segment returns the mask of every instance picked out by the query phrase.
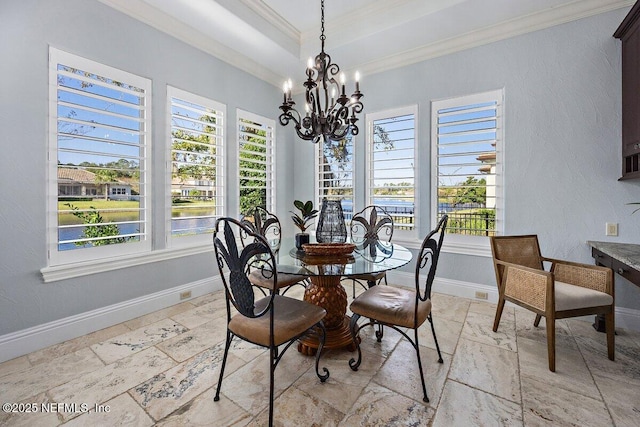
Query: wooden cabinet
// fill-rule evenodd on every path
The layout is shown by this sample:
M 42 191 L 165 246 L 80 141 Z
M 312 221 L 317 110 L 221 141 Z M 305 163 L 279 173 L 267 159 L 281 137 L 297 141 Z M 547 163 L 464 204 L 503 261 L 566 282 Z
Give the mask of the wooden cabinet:
M 640 0 L 633 7 L 613 35 L 622 41 L 622 175 L 620 179 L 627 179 L 640 178 L 640 45 Z

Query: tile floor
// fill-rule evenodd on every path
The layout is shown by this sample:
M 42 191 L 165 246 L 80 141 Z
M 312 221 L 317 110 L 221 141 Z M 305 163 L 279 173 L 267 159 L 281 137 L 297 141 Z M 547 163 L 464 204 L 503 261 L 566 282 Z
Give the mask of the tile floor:
M 604 334 L 596 333 L 588 322 L 577 320 L 559 321 L 557 327 L 557 373 L 547 371 L 544 319 L 539 328 L 533 328 L 533 315 L 527 311 L 506 307 L 498 333 L 491 332 L 495 305 L 439 294 L 433 296 L 434 320 L 445 363 L 439 365 L 428 325 L 421 332 L 422 355 L 430 403 L 422 403 L 414 349 L 397 333 L 387 329 L 383 343 L 377 343 L 369 327 L 363 331 L 363 362 L 358 372 L 350 371 L 347 360 L 355 353 L 333 350 L 324 354 L 320 364 L 330 369 L 330 379 L 322 385 L 314 374 L 313 359 L 290 349 L 276 370 L 275 424 L 282 426 L 470 426 L 475 425 L 576 426 L 640 426 L 640 333 L 618 329 L 615 363 L 607 360 Z M 265 426 L 268 406 L 268 360 L 264 350 L 237 340 L 230 351 L 220 402 L 213 401 L 225 336 L 224 297 L 219 291 L 0 364 L 0 402 L 24 403 L 21 409 L 37 408 L 37 413 L 0 413 L 0 425 L 5 426 L 188 426 Z

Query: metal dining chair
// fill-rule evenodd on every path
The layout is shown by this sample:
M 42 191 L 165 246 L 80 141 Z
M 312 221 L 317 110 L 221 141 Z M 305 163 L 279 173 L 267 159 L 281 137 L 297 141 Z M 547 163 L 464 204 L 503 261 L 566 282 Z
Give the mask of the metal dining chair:
M 390 242 L 394 231 L 394 224 L 393 219 L 384 208 L 374 205 L 370 205 L 353 215 L 350 225 L 350 241 L 365 252 L 369 252 L 375 260 L 376 243 L 380 242 Z M 356 282 L 366 290 L 375 284 L 380 284 L 383 280 L 387 285 L 386 272 L 382 272 L 351 276 L 344 280 L 352 280 L 352 294 L 355 299 L 355 286 Z
M 279 220 L 276 216 L 260 206 L 254 208 L 253 213 L 249 216 L 245 216 L 240 222 L 254 233 L 264 237 L 275 255 L 277 261 L 281 244 L 281 225 Z M 265 289 L 279 294 L 281 289 L 283 296 L 291 286 L 298 284 L 306 288 L 308 280 L 306 276 L 290 274 L 281 274 L 276 283 L 272 277 L 265 277 L 258 271 L 252 271 L 249 277 L 250 282 L 263 290 L 263 294 L 266 294 Z M 248 236 L 241 236 L 242 239 L 247 239 Z
M 358 355 L 357 359 L 351 358 L 348 365 L 356 372 L 361 363 L 362 357 L 358 336 L 358 332 L 364 327 L 370 325 L 378 325 L 379 327 L 375 334 L 379 343 L 383 337 L 383 327 L 387 326 L 397 331 L 411 343 L 416 352 L 418 366 L 424 395 L 422 400 L 429 402 L 425 384 L 418 339 L 418 329 L 427 319 L 430 324 L 438 355 L 438 362 L 443 363 L 441 352 L 437 339 L 431 312 L 431 292 L 439 257 L 448 219 L 448 215 L 443 215 L 436 228 L 429 233 L 424 239 L 416 262 L 415 275 L 415 290 L 391 286 L 374 286 L 358 296 L 350 305 L 352 313 L 350 328 L 353 340 L 357 347 Z M 412 329 L 414 333 L 414 341 L 405 333 L 404 329 Z M 425 268 L 427 272 L 426 280 L 421 283 L 420 274 Z M 368 322 L 358 325 L 358 320 L 362 317 L 369 318 Z
M 269 349 L 269 426 L 273 425 L 274 372 L 282 357 L 292 344 L 307 334 L 318 335 L 319 345 L 315 360 L 316 373 L 321 382 L 325 382 L 329 377 L 329 372 L 325 367 L 321 375 L 319 368 L 319 359 L 325 342 L 326 330 L 323 322 L 326 312 L 322 307 L 300 300 L 272 293 L 256 301 L 253 284 L 249 281 L 249 271 L 259 271 L 266 277 L 272 277 L 277 284 L 277 273 L 275 256 L 264 238 L 233 218 L 221 218 L 216 221 L 214 235 L 214 246 L 216 260 L 225 291 L 227 316 L 227 330 L 224 353 L 214 401 L 219 401 L 221 388 L 229 349 L 234 337 Z M 238 246 L 238 240 L 241 232 L 250 238 L 247 244 Z

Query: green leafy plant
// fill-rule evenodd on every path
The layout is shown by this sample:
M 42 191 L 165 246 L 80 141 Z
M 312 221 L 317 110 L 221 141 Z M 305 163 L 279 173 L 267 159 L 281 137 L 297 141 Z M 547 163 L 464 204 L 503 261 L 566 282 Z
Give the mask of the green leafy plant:
M 120 234 L 120 230 L 116 224 L 104 224 L 104 219 L 98 210 L 94 207 L 90 205 L 90 211 L 82 211 L 77 207 L 69 203 L 64 204 L 69 207 L 72 211 L 71 213 L 82 220 L 84 224 L 88 224 L 84 229 L 81 237 L 89 239 L 114 236 L 118 236 Z M 95 240 L 90 243 L 94 246 L 99 246 L 126 242 L 130 239 L 126 237 L 113 237 L 115 238 Z M 86 246 L 88 242 L 76 242 L 75 246 Z
M 300 212 L 300 214 L 290 211 L 293 215 L 291 216 L 295 226 L 299 228 L 301 233 L 305 233 L 308 227 L 309 227 L 308 223 L 317 216 L 318 210 L 313 209 L 313 202 L 310 200 L 305 203 L 299 200 L 295 200 L 294 205 Z
M 633 203 L 627 203 L 630 205 L 640 205 L 640 202 L 635 202 Z M 640 211 L 640 207 L 636 208 L 632 213 L 633 214 L 639 211 Z

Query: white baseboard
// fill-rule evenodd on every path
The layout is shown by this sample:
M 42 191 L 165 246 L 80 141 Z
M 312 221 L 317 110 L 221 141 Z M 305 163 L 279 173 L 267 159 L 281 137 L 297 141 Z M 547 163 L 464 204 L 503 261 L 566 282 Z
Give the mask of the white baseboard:
M 115 325 L 187 300 L 180 301 L 179 296 L 182 292 L 191 291 L 191 299 L 201 296 L 223 287 L 220 278 L 216 276 L 165 290 L 94 310 L 0 336 L 0 362 L 6 361 L 25 354 Z
M 434 280 L 432 291 L 436 293 L 440 293 L 444 294 L 493 303 L 497 303 L 498 299 L 497 287 L 437 277 Z M 393 270 L 387 273 L 387 278 L 390 283 L 412 287 L 414 286 L 414 273 Z M 487 299 L 476 298 L 476 292 L 486 293 Z M 421 276 L 421 280 L 426 280 L 426 276 Z
M 616 328 L 620 328 L 637 331 L 640 331 L 640 310 L 631 309 L 622 307 L 616 307 L 616 314 L 615 318 Z
M 219 276 L 183 285 L 127 301 L 4 335 L 0 337 L 0 363 L 61 342 L 91 333 L 179 303 L 179 293 L 188 291 L 192 292 L 192 299 L 223 288 Z M 436 277 L 433 287 L 433 292 L 462 297 L 474 300 L 496 303 L 498 299 L 497 289 L 493 286 Z M 616 311 L 616 327 L 632 330 L 640 331 L 640 310 L 618 307 Z M 413 287 L 414 277 L 412 273 L 391 270 L 388 274 L 389 283 Z M 476 298 L 476 292 L 487 293 L 487 299 Z
M 492 303 L 497 303 L 498 299 L 498 292 L 496 287 L 480 284 L 436 277 L 433 284 L 432 292 L 439 293 Z M 622 307 L 616 307 L 615 320 L 617 328 L 640 331 L 640 310 L 638 310 Z M 407 286 L 413 286 L 415 274 L 401 271 L 389 271 L 387 276 L 390 283 Z M 487 293 L 487 299 L 476 298 L 476 292 Z M 593 322 L 593 316 L 586 316 L 582 318 L 586 321 Z M 423 280 L 427 278 L 425 277 L 420 279 Z

